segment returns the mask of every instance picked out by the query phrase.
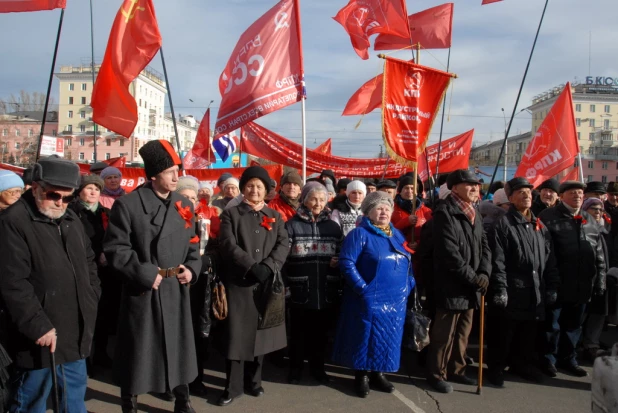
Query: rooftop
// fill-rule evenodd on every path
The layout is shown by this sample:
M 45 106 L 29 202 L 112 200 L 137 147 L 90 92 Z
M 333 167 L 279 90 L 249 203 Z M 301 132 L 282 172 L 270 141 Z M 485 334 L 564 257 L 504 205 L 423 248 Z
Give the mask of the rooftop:
M 618 95 L 618 87 L 596 84 L 590 84 L 582 83 L 577 80 L 571 83 L 573 94 L 596 95 Z M 557 96 L 564 90 L 566 84 L 561 84 L 531 98 L 532 100 L 532 105 L 534 105 Z
M 60 68 L 59 74 L 79 74 L 92 73 L 92 62 L 89 60 L 82 59 L 82 62 L 78 65 L 61 65 Z M 141 75 L 149 79 L 163 87 L 166 87 L 163 75 L 152 67 L 148 66 L 141 72 Z M 94 66 L 95 74 L 99 71 L 101 66 L 101 62 L 96 62 L 95 60 Z

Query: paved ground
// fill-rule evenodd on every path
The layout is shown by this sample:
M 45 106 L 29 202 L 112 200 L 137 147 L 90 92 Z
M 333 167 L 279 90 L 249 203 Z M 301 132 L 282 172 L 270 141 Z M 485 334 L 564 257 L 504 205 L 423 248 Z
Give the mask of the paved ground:
M 543 385 L 534 385 L 508 375 L 505 389 L 493 388 L 487 385 L 480 396 L 476 394 L 476 388 L 454 384 L 455 391 L 449 395 L 438 394 L 430 389 L 422 377 L 422 370 L 416 366 L 416 355 L 405 353 L 403 359 L 401 372 L 388 376 L 398 389 L 393 395 L 373 391 L 366 400 L 356 397 L 352 391 L 353 377 L 350 371 L 334 366 L 328 366 L 327 371 L 335 378 L 331 386 L 322 386 L 307 377 L 297 386 L 286 384 L 287 370 L 267 362 L 264 371 L 264 386 L 266 394 L 258 399 L 245 395 L 224 408 L 215 405 L 224 384 L 223 360 L 214 354 L 207 365 L 205 382 L 209 389 L 208 399 L 192 398 L 197 412 L 221 410 L 227 413 L 280 412 L 309 413 L 325 412 L 428 413 L 475 413 L 479 412 L 506 413 L 570 413 L 590 411 L 590 376 L 582 379 L 560 373 L 555 379 L 547 379 Z M 109 371 L 89 381 L 87 408 L 92 413 L 119 412 L 119 390 L 109 382 Z M 139 411 L 158 413 L 173 411 L 173 404 L 149 395 L 139 397 Z M 604 343 L 618 342 L 618 331 L 614 328 L 604 336 Z M 467 372 L 471 376 L 476 376 L 478 369 L 474 367 Z M 479 350 L 472 345 L 470 351 L 473 356 Z M 583 365 L 591 375 L 591 366 Z

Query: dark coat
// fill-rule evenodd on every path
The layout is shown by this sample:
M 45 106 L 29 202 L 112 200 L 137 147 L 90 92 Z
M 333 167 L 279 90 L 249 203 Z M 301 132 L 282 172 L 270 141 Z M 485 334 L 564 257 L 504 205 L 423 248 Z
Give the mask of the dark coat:
M 338 257 L 343 239 L 343 232 L 337 223 L 329 219 L 328 210 L 322 211 L 315 221 L 305 207 L 301 206 L 294 217 L 286 222 L 286 228 L 289 234 L 290 246 L 290 252 L 287 260 L 283 268 L 284 280 L 291 293 L 290 304 L 291 308 L 315 309 L 333 308 L 339 302 L 339 293 L 342 286 L 339 268 L 331 268 L 330 263 L 332 257 Z
M 613 267 L 618 267 L 618 253 L 616 249 L 618 246 L 612 229 L 612 225 L 608 223 L 606 215 L 605 225 L 600 228 L 602 239 L 607 271 Z M 587 308 L 587 312 L 590 314 L 604 315 L 608 315 L 609 305 L 608 289 L 607 288 L 604 294 L 600 296 L 593 296 L 590 303 Z
M 538 222 L 534 214 L 530 223 L 512 206 L 510 210 L 494 224 L 489 233 L 488 238 L 492 253 L 492 275 L 490 281 L 490 295 L 506 292 L 508 297 L 507 307 L 503 312 L 510 318 L 516 320 L 543 320 L 545 316 L 545 298 L 546 290 L 556 291 L 560 281 L 552 248 L 551 236 L 546 228 Z
M 49 367 L 49 348 L 37 346 L 34 342 L 55 327 L 57 334 L 56 364 L 61 364 L 86 358 L 90 351 L 97 313 L 97 305 L 101 292 L 92 247 L 77 216 L 69 208 L 60 220 L 52 220 L 39 213 L 31 190 L 13 205 L 4 212 L 0 218 L 0 289 L 2 300 L 12 319 L 8 336 L 8 350 L 18 368 L 37 369 Z
M 258 212 L 253 211 L 249 204 L 243 203 L 237 206 L 227 209 L 221 214 L 220 251 L 222 260 L 221 277 L 225 286 L 228 304 L 228 318 L 224 321 L 222 334 L 219 338 L 222 353 L 227 359 L 236 360 L 253 361 L 254 357 L 272 352 L 285 347 L 287 343 L 285 325 L 268 329 L 258 330 L 258 320 L 259 314 L 254 301 L 254 291 L 258 284 L 257 279 L 247 273 L 255 263 L 266 264 L 272 271 L 281 270 L 289 252 L 289 242 L 284 220 L 279 213 L 267 207 Z M 276 218 L 269 231 L 263 225 L 265 218 Z
M 110 211 L 109 209 L 104 207 L 100 204 L 95 213 L 87 208 L 77 199 L 77 200 L 69 205 L 69 208 L 73 210 L 81 221 L 87 236 L 91 241 L 91 245 L 95 255 L 95 261 L 98 263 L 101 253 L 103 253 L 103 240 L 107 224 L 107 220 L 109 219 Z
M 539 217 L 541 213 L 542 212 L 547 209 L 548 209 L 548 206 L 544 203 L 542 202 L 541 197 L 540 195 L 535 198 L 535 199 L 532 204 L 531 209 L 532 213 L 537 217 Z M 560 203 L 559 199 L 556 203 Z
M 491 275 L 491 253 L 483 226 L 483 222 L 480 212 L 476 212 L 473 225 L 460 208 L 456 205 L 450 195 L 446 200 L 437 207 L 433 215 L 434 221 L 433 225 L 434 231 L 433 237 L 434 247 L 433 255 L 434 259 L 434 283 L 436 303 L 436 308 L 450 310 L 465 310 L 477 308 L 480 303 L 480 293 L 474 281 L 475 277 L 480 274 Z
M 104 251 L 110 265 L 124 282 L 121 303 L 118 333 L 114 364 L 114 378 L 123 391 L 133 394 L 142 394 L 150 391 L 164 392 L 181 384 L 188 384 L 198 375 L 191 315 L 189 286 L 180 284 L 176 278 L 163 279 L 157 291 L 152 289 L 159 268 L 164 269 L 176 267 L 183 263 L 193 273 L 192 285 L 197 280 L 201 267 L 198 244 L 189 242 L 195 235 L 194 224 L 187 227 L 175 204 L 179 201 L 184 208 L 192 205 L 186 198 L 174 192 L 170 194 L 171 201 L 168 208 L 156 195 L 149 183 L 116 200 L 113 206 L 108 228 L 104 241 Z
M 564 204 L 560 203 L 557 207 L 549 208 L 542 212 L 539 218 L 548 229 L 551 234 L 561 282 L 558 292 L 559 301 L 563 303 L 576 304 L 589 303 L 594 290 L 605 289 L 606 264 L 600 230 L 598 225 L 590 215 L 584 211 L 580 213 L 586 223 L 576 220 Z

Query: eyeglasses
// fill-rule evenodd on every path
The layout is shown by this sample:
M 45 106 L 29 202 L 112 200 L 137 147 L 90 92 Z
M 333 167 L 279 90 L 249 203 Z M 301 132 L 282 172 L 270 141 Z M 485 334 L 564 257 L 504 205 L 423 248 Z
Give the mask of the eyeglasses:
M 604 209 L 600 207 L 591 207 L 587 209 L 592 210 L 599 212 L 604 212 Z

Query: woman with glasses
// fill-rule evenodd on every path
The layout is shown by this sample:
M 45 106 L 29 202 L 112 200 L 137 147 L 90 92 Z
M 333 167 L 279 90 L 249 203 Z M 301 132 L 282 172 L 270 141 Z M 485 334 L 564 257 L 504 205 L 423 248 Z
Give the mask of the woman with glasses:
M 16 174 L 10 171 L 4 170 L 0 170 L 0 213 L 13 204 L 21 197 L 24 188 L 24 184 L 21 178 Z

